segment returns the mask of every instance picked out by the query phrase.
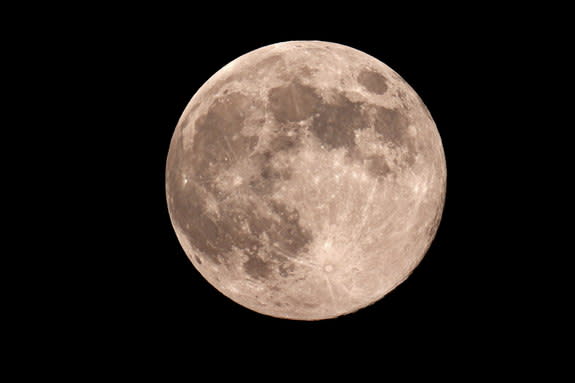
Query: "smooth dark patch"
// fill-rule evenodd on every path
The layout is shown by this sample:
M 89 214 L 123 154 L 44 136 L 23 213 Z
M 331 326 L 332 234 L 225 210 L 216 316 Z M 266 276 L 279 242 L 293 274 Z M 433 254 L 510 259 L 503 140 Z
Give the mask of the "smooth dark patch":
M 200 264 L 202 264 L 202 262 L 201 258 L 196 255 L 195 257 L 194 257 L 196 261 Z
M 396 109 L 390 109 L 383 107 L 377 107 L 375 122 L 375 129 L 386 141 L 390 141 L 397 146 L 403 146 L 409 138 L 407 130 L 409 122 L 406 116 Z
M 296 148 L 299 144 L 300 140 L 299 136 L 295 136 L 279 135 L 272 139 L 270 143 L 269 149 L 273 152 L 286 151 Z
M 255 206 L 231 202 L 220 207 L 220 217 L 208 216 L 205 212 L 204 202 L 207 194 L 199 188 L 188 183 L 188 187 L 180 189 L 174 196 L 175 201 L 172 212 L 175 223 L 182 228 L 190 243 L 194 249 L 198 250 L 203 259 L 194 257 L 200 263 L 206 260 L 219 264 L 232 254 L 233 249 L 243 252 L 249 259 L 244 264 L 245 272 L 255 278 L 267 278 L 272 271 L 272 263 L 261 258 L 262 251 L 266 251 L 261 238 L 266 237 L 282 255 L 269 249 L 269 258 L 280 264 L 278 271 L 281 275 L 286 276 L 293 271 L 293 265 L 290 266 L 288 258 L 298 256 L 312 240 L 311 234 L 302 228 L 299 223 L 299 212 L 280 202 L 269 202 L 270 211 L 276 218 L 259 215 Z
M 369 173 L 377 177 L 383 177 L 387 175 L 391 170 L 384 157 L 382 156 L 371 156 L 366 158 L 367 166 Z
M 243 205 L 236 205 L 226 208 L 226 212 L 220 222 L 220 228 L 225 234 L 226 239 L 232 247 L 241 250 L 248 256 L 249 260 L 245 265 L 247 273 L 258 278 L 266 278 L 271 271 L 270 265 L 260 258 L 260 253 L 265 248 L 260 238 L 266 237 L 287 256 L 298 256 L 311 241 L 312 236 L 299 225 L 299 214 L 296 209 L 291 209 L 284 204 L 277 202 L 270 202 L 269 206 L 272 213 L 276 215 L 277 219 L 259 215 L 255 206 Z M 270 251 L 269 258 L 285 262 L 285 258 L 278 256 L 274 257 L 273 251 Z
M 265 164 L 262 168 L 261 173 L 261 177 L 265 180 L 273 182 L 290 180 L 291 176 L 291 171 L 288 169 L 278 169 L 271 166 L 271 164 Z
M 219 255 L 231 250 L 230 244 L 226 239 L 225 233 L 215 218 L 209 217 L 205 212 L 205 207 L 206 193 L 191 182 L 182 187 L 172 188 L 173 201 L 171 211 L 172 216 L 176 224 L 181 227 L 188 239 L 191 245 L 209 258 L 212 262 L 219 263 Z
M 280 219 L 279 223 L 274 222 L 273 226 L 267 233 L 271 241 L 277 243 L 278 247 L 288 254 L 296 256 L 310 244 L 312 240 L 312 235 L 299 224 L 299 212 L 295 209 L 290 208 L 285 204 L 275 201 L 271 201 L 270 206 L 273 211 Z
M 252 197 L 260 196 L 260 201 L 248 202 L 244 199 L 219 199 L 219 190 L 209 183 L 211 179 L 233 162 L 232 155 L 247 157 L 256 142 L 244 141 L 239 147 L 234 147 L 236 141 L 244 139 L 237 132 L 234 122 L 242 121 L 241 111 L 236 108 L 243 103 L 240 99 L 216 102 L 196 126 L 197 132 L 192 150 L 184 151 L 180 136 L 173 143 L 173 148 L 168 159 L 168 171 L 166 180 L 170 193 L 170 211 L 175 222 L 184 232 L 191 245 L 198 253 L 197 262 L 207 261 L 218 263 L 226 263 L 226 257 L 231 256 L 233 248 L 248 256 L 245 268 L 255 278 L 265 278 L 280 263 L 284 263 L 287 257 L 299 255 L 311 240 L 311 235 L 300 226 L 298 212 L 280 203 L 269 204 L 269 195 L 275 183 L 288 179 L 291 175 L 290 169 L 277 169 L 272 166 L 272 158 L 278 151 L 289 150 L 298 144 L 290 138 L 278 136 L 267 153 L 261 153 L 251 158 L 262 171 L 255 177 Z M 277 252 L 282 254 L 281 259 L 268 253 L 262 258 L 262 251 L 270 251 L 262 241 L 265 236 L 277 247 Z M 214 199 L 218 205 L 219 215 L 208 213 L 206 200 Z M 269 209 L 269 215 L 260 214 L 262 203 Z M 183 172 L 188 174 L 188 181 L 184 182 Z M 225 139 L 236 135 L 237 140 Z M 270 262 L 268 258 L 274 262 L 273 268 Z
M 350 148 L 354 146 L 355 129 L 362 129 L 367 127 L 367 123 L 362 115 L 359 103 L 352 102 L 344 96 L 340 95 L 334 103 L 328 104 L 324 103 L 319 106 L 310 129 L 317 138 L 330 149 L 344 147 Z
M 246 111 L 253 101 L 249 97 L 239 93 L 233 93 L 216 100 L 211 106 L 206 114 L 197 119 L 195 126 L 196 131 L 194 139 L 193 147 L 189 154 L 189 161 L 194 171 L 194 176 L 202 182 L 210 179 L 222 169 L 249 155 L 257 143 L 257 138 L 244 136 L 239 133 L 246 117 Z
M 267 150 L 262 153 L 252 156 L 252 160 L 256 163 L 258 168 L 260 169 L 258 174 L 249 181 L 250 188 L 257 196 L 268 196 L 273 191 L 274 185 L 281 181 L 289 180 L 292 175 L 291 169 L 287 168 L 277 169 L 272 164 L 272 159 L 277 152 L 283 150 L 287 150 L 297 145 L 283 141 L 279 146 L 274 146 L 275 151 Z
M 269 195 L 273 190 L 274 182 L 270 179 L 262 177 L 257 177 L 249 181 L 249 185 L 251 189 L 256 195 L 263 196 Z
M 290 122 L 297 122 L 309 118 L 313 113 L 321 98 L 316 94 L 313 88 L 302 84 L 297 81 L 294 81 L 287 85 L 274 88 L 269 91 L 268 97 L 270 108 L 277 121 L 281 123 Z
M 256 256 L 251 256 L 249 260 L 244 263 L 244 269 L 246 273 L 254 278 L 259 279 L 263 279 L 267 278 L 270 274 L 272 270 L 269 264 L 264 261 L 260 258 Z
M 363 70 L 359 75 L 357 80 L 364 88 L 373 93 L 381 95 L 385 93 L 388 89 L 387 80 L 383 75 L 374 71 L 368 70 Z
M 409 119 L 399 110 L 382 107 L 377 107 L 375 123 L 375 131 L 380 134 L 384 141 L 392 143 L 394 146 L 406 149 L 407 151 L 403 158 L 403 162 L 408 165 L 412 165 L 415 161 L 417 151 L 414 140 L 408 133 Z

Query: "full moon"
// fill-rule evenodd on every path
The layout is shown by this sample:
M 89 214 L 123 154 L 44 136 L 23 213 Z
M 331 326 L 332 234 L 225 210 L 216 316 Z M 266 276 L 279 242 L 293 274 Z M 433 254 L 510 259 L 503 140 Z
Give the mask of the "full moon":
M 423 258 L 436 233 L 443 209 L 446 186 L 446 165 L 441 139 L 429 111 L 414 90 L 391 68 L 368 54 L 340 44 L 316 41 L 292 41 L 262 47 L 233 60 L 212 76 L 195 94 L 183 112 L 171 140 L 166 166 L 166 189 L 168 208 L 175 232 L 187 256 L 205 279 L 223 294 L 244 307 L 269 316 L 298 320 L 321 320 L 352 313 L 379 300 L 406 279 Z

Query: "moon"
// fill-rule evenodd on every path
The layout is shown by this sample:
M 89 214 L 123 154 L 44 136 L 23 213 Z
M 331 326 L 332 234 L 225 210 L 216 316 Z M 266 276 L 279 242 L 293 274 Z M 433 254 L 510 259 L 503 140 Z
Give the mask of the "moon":
M 423 258 L 437 231 L 444 205 L 446 185 L 446 164 L 441 138 L 429 111 L 413 89 L 393 70 L 372 56 L 347 46 L 322 41 L 291 41 L 266 46 L 239 57 L 214 74 L 195 94 L 183 112 L 171 140 L 166 167 L 166 189 L 168 209 L 174 230 L 186 254 L 203 277 L 220 292 L 242 306 L 265 315 L 296 320 L 322 320 L 351 313 L 378 301 L 406 279 Z

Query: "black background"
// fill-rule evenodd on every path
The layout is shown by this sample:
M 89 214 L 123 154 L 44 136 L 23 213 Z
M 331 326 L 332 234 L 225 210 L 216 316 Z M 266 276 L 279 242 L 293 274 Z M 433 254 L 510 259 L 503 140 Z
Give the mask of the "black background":
M 266 11 L 258 17 L 234 17 L 234 9 L 224 12 L 183 11 L 178 15 L 155 14 L 153 8 L 142 14 L 111 12 L 86 24 L 80 18 L 61 30 L 53 40 L 65 41 L 60 71 L 72 79 L 68 94 L 69 112 L 87 128 L 78 133 L 62 161 L 68 165 L 76 157 L 83 171 L 71 171 L 79 191 L 78 220 L 70 219 L 66 229 L 74 253 L 66 267 L 70 272 L 59 293 L 66 297 L 64 326 L 73 336 L 72 350 L 99 347 L 119 365 L 133 356 L 147 362 L 167 355 L 200 366 L 207 360 L 249 360 L 256 365 L 266 361 L 316 364 L 318 358 L 331 360 L 330 369 L 338 367 L 338 360 L 359 360 L 365 366 L 380 365 L 388 352 L 406 360 L 412 357 L 436 358 L 446 363 L 475 364 L 480 350 L 488 349 L 490 363 L 505 363 L 505 350 L 519 339 L 512 313 L 519 298 L 506 267 L 520 256 L 512 248 L 508 217 L 514 213 L 514 191 L 507 186 L 520 176 L 509 159 L 509 141 L 517 129 L 508 122 L 507 111 L 516 107 L 509 102 L 515 68 L 508 59 L 523 45 L 524 34 L 504 28 L 507 19 L 496 12 L 462 12 L 456 17 L 426 17 L 426 10 L 418 11 L 419 18 L 367 9 L 352 13 Z M 172 133 L 185 106 L 202 84 L 224 65 L 243 54 L 267 44 L 290 40 L 324 40 L 348 45 L 378 58 L 400 74 L 424 100 L 436 123 L 444 145 L 448 169 L 446 202 L 441 225 L 427 255 L 409 278 L 379 302 L 348 316 L 316 322 L 291 321 L 262 316 L 231 301 L 202 279 L 181 248 L 170 223 L 164 189 L 165 164 Z M 78 29 L 82 37 L 76 40 L 70 37 Z M 499 83 L 496 91 L 488 84 Z

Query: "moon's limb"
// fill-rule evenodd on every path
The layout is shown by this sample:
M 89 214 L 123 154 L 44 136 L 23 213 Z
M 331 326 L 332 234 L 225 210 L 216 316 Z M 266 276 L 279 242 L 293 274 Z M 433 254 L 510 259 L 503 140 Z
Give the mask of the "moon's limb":
M 288 42 L 265 47 L 249 53 L 228 64 L 205 83 L 188 104 L 173 134 L 166 170 L 166 188 L 170 215 L 177 235 L 192 263 L 210 283 L 237 303 L 261 313 L 283 318 L 310 320 L 329 318 L 355 311 L 378 300 L 406 278 L 422 259 L 436 232 L 443 208 L 446 176 L 445 160 L 441 140 L 431 116 L 417 95 L 402 78 L 381 62 L 357 50 L 337 44 L 321 42 Z

